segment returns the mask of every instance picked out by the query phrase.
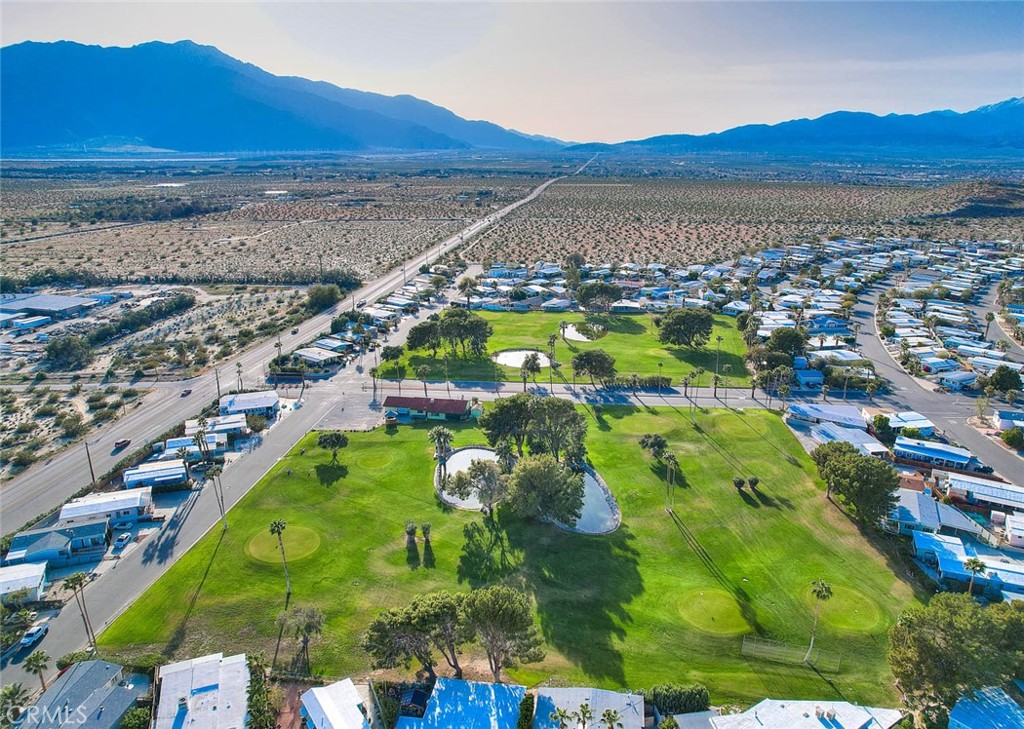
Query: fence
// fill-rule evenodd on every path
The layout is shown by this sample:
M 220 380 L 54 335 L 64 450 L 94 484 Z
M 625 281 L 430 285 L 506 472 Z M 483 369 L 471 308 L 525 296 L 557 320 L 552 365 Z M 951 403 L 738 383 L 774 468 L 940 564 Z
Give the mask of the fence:
M 741 651 L 742 655 L 774 662 L 788 664 L 803 664 L 807 651 L 805 647 L 748 635 L 743 637 Z M 808 664 L 822 672 L 839 673 L 841 665 L 841 655 L 815 648 L 812 652 Z

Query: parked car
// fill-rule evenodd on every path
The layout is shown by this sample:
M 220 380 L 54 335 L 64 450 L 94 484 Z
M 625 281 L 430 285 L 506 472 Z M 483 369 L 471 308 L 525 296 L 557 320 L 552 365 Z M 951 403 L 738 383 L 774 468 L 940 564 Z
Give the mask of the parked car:
M 133 523 L 130 521 L 119 521 L 112 524 L 111 527 L 114 530 L 121 531 L 123 532 L 129 530 L 133 527 Z
M 120 450 L 125 448 L 131 443 L 131 439 L 120 439 L 115 441 L 114 448 L 116 450 Z
M 126 532 L 119 535 L 113 545 L 114 550 L 122 549 L 132 542 L 134 537 L 131 533 Z
M 364 299 L 357 301 L 356 308 L 360 308 L 364 307 L 367 303 L 368 302 Z
M 293 335 L 297 335 L 299 333 L 299 329 L 296 327 L 291 330 L 291 334 Z
M 12 626 L 24 623 L 31 624 L 38 616 L 37 612 L 26 610 L 19 610 L 18 612 L 13 612 L 4 619 L 3 624 Z
M 44 637 L 48 631 L 48 624 L 44 623 L 33 627 L 28 630 L 21 639 L 20 644 L 23 647 L 28 647 L 33 645 Z
M 183 389 L 181 393 L 181 397 L 186 397 L 192 393 L 192 389 Z

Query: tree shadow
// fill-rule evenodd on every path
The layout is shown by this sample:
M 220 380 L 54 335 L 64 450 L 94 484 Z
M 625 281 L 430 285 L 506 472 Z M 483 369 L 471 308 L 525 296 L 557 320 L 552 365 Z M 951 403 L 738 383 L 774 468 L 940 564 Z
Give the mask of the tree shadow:
M 319 464 L 314 467 L 319 483 L 326 487 L 334 486 L 334 484 L 348 475 L 348 467 L 343 464 Z
M 431 541 L 425 538 L 424 543 L 422 564 L 425 569 L 434 569 L 436 566 L 436 560 Z
M 485 519 L 483 525 L 478 522 L 469 523 L 463 528 L 464 542 L 457 569 L 458 582 L 467 582 L 471 587 L 476 588 L 500 581 L 518 568 L 522 561 L 522 551 L 513 551 L 506 535 L 494 519 Z
M 421 565 L 421 559 L 418 544 L 414 535 L 407 535 L 406 542 L 406 563 L 411 571 L 417 570 Z
M 756 499 L 752 496 L 744 489 L 737 489 L 738 493 L 741 499 L 749 506 L 753 508 L 761 509 L 761 502 Z
M 750 595 L 739 585 L 732 581 L 718 565 L 689 528 L 682 520 L 675 511 L 671 511 L 670 515 L 676 527 L 690 548 L 717 582 L 732 595 L 742 616 L 749 626 L 760 636 L 764 636 L 766 631 L 757 618 L 756 610 L 751 603 Z
M 609 535 L 583 535 L 566 532 L 551 525 L 518 520 L 512 517 L 503 520 L 511 545 L 523 554 L 522 586 L 534 594 L 543 637 L 591 679 L 625 685 L 623 657 L 618 646 L 627 638 L 628 626 L 634 621 L 627 606 L 645 591 L 643 580 L 638 568 L 639 554 L 634 545 L 635 538 L 625 524 Z
M 760 503 L 766 507 L 776 509 L 780 508 L 780 504 L 777 500 L 761 490 L 760 487 L 756 488 L 751 488 L 750 490 Z M 788 508 L 793 508 L 791 502 Z
M 210 573 L 217 554 L 222 543 L 225 532 L 220 531 L 213 551 L 198 584 L 192 594 L 187 607 L 185 613 L 168 640 L 162 651 L 162 655 L 169 658 L 174 655 L 183 642 L 186 636 L 186 628 L 207 579 Z
M 628 334 L 633 335 L 646 333 L 647 330 L 643 323 L 635 317 L 625 316 L 616 316 L 608 314 L 592 314 L 585 317 L 586 322 L 592 325 L 597 324 L 604 327 L 608 333 Z

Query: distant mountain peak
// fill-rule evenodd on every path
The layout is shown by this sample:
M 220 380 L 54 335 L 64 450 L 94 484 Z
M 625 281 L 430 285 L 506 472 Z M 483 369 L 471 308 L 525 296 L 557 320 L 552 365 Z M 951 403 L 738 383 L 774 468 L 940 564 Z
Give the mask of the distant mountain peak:
M 406 151 L 471 149 L 546 150 L 565 146 L 556 140 L 532 137 L 486 122 L 466 120 L 448 110 L 407 94 L 390 96 L 342 88 L 326 82 L 273 75 L 252 64 L 234 58 L 213 47 L 185 39 L 171 43 L 152 41 L 129 47 L 104 47 L 67 41 L 51 43 L 25 42 L 0 49 L 0 133 L 5 151 L 80 150 L 101 139 L 134 138 L 141 146 L 185 152 L 286 151 Z

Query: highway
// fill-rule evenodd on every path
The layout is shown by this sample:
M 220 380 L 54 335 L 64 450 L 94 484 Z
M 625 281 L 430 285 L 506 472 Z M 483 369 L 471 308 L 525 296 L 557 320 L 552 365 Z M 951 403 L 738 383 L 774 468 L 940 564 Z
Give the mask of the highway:
M 176 424 L 196 416 L 202 407 L 218 397 L 217 373 L 211 371 L 193 379 L 172 383 L 159 383 L 139 408 L 87 435 L 94 473 L 98 478 L 115 465 L 125 454 L 114 452 L 114 443 L 121 439 L 131 439 L 134 448 L 154 439 Z M 85 444 L 76 444 L 9 481 L 0 488 L 0 534 L 9 533 L 57 507 L 90 482 L 90 473 Z M 283 333 L 280 338 L 284 351 L 289 351 L 329 328 L 330 321 L 361 298 L 370 302 L 400 287 L 408 276 L 415 276 L 419 265 L 410 261 L 407 267 L 400 266 L 354 292 L 338 305 L 311 318 L 299 326 L 297 334 Z M 275 338 L 263 342 L 241 354 L 218 365 L 221 393 L 227 393 L 237 386 L 237 363 L 242 364 L 242 384 L 248 388 L 265 387 L 264 366 L 276 353 Z M 545 181 L 525 197 L 474 222 L 466 228 L 423 252 L 424 258 L 435 259 L 443 253 L 459 247 L 519 207 L 532 201 L 561 177 Z M 187 397 L 180 396 L 186 388 L 193 392 Z

